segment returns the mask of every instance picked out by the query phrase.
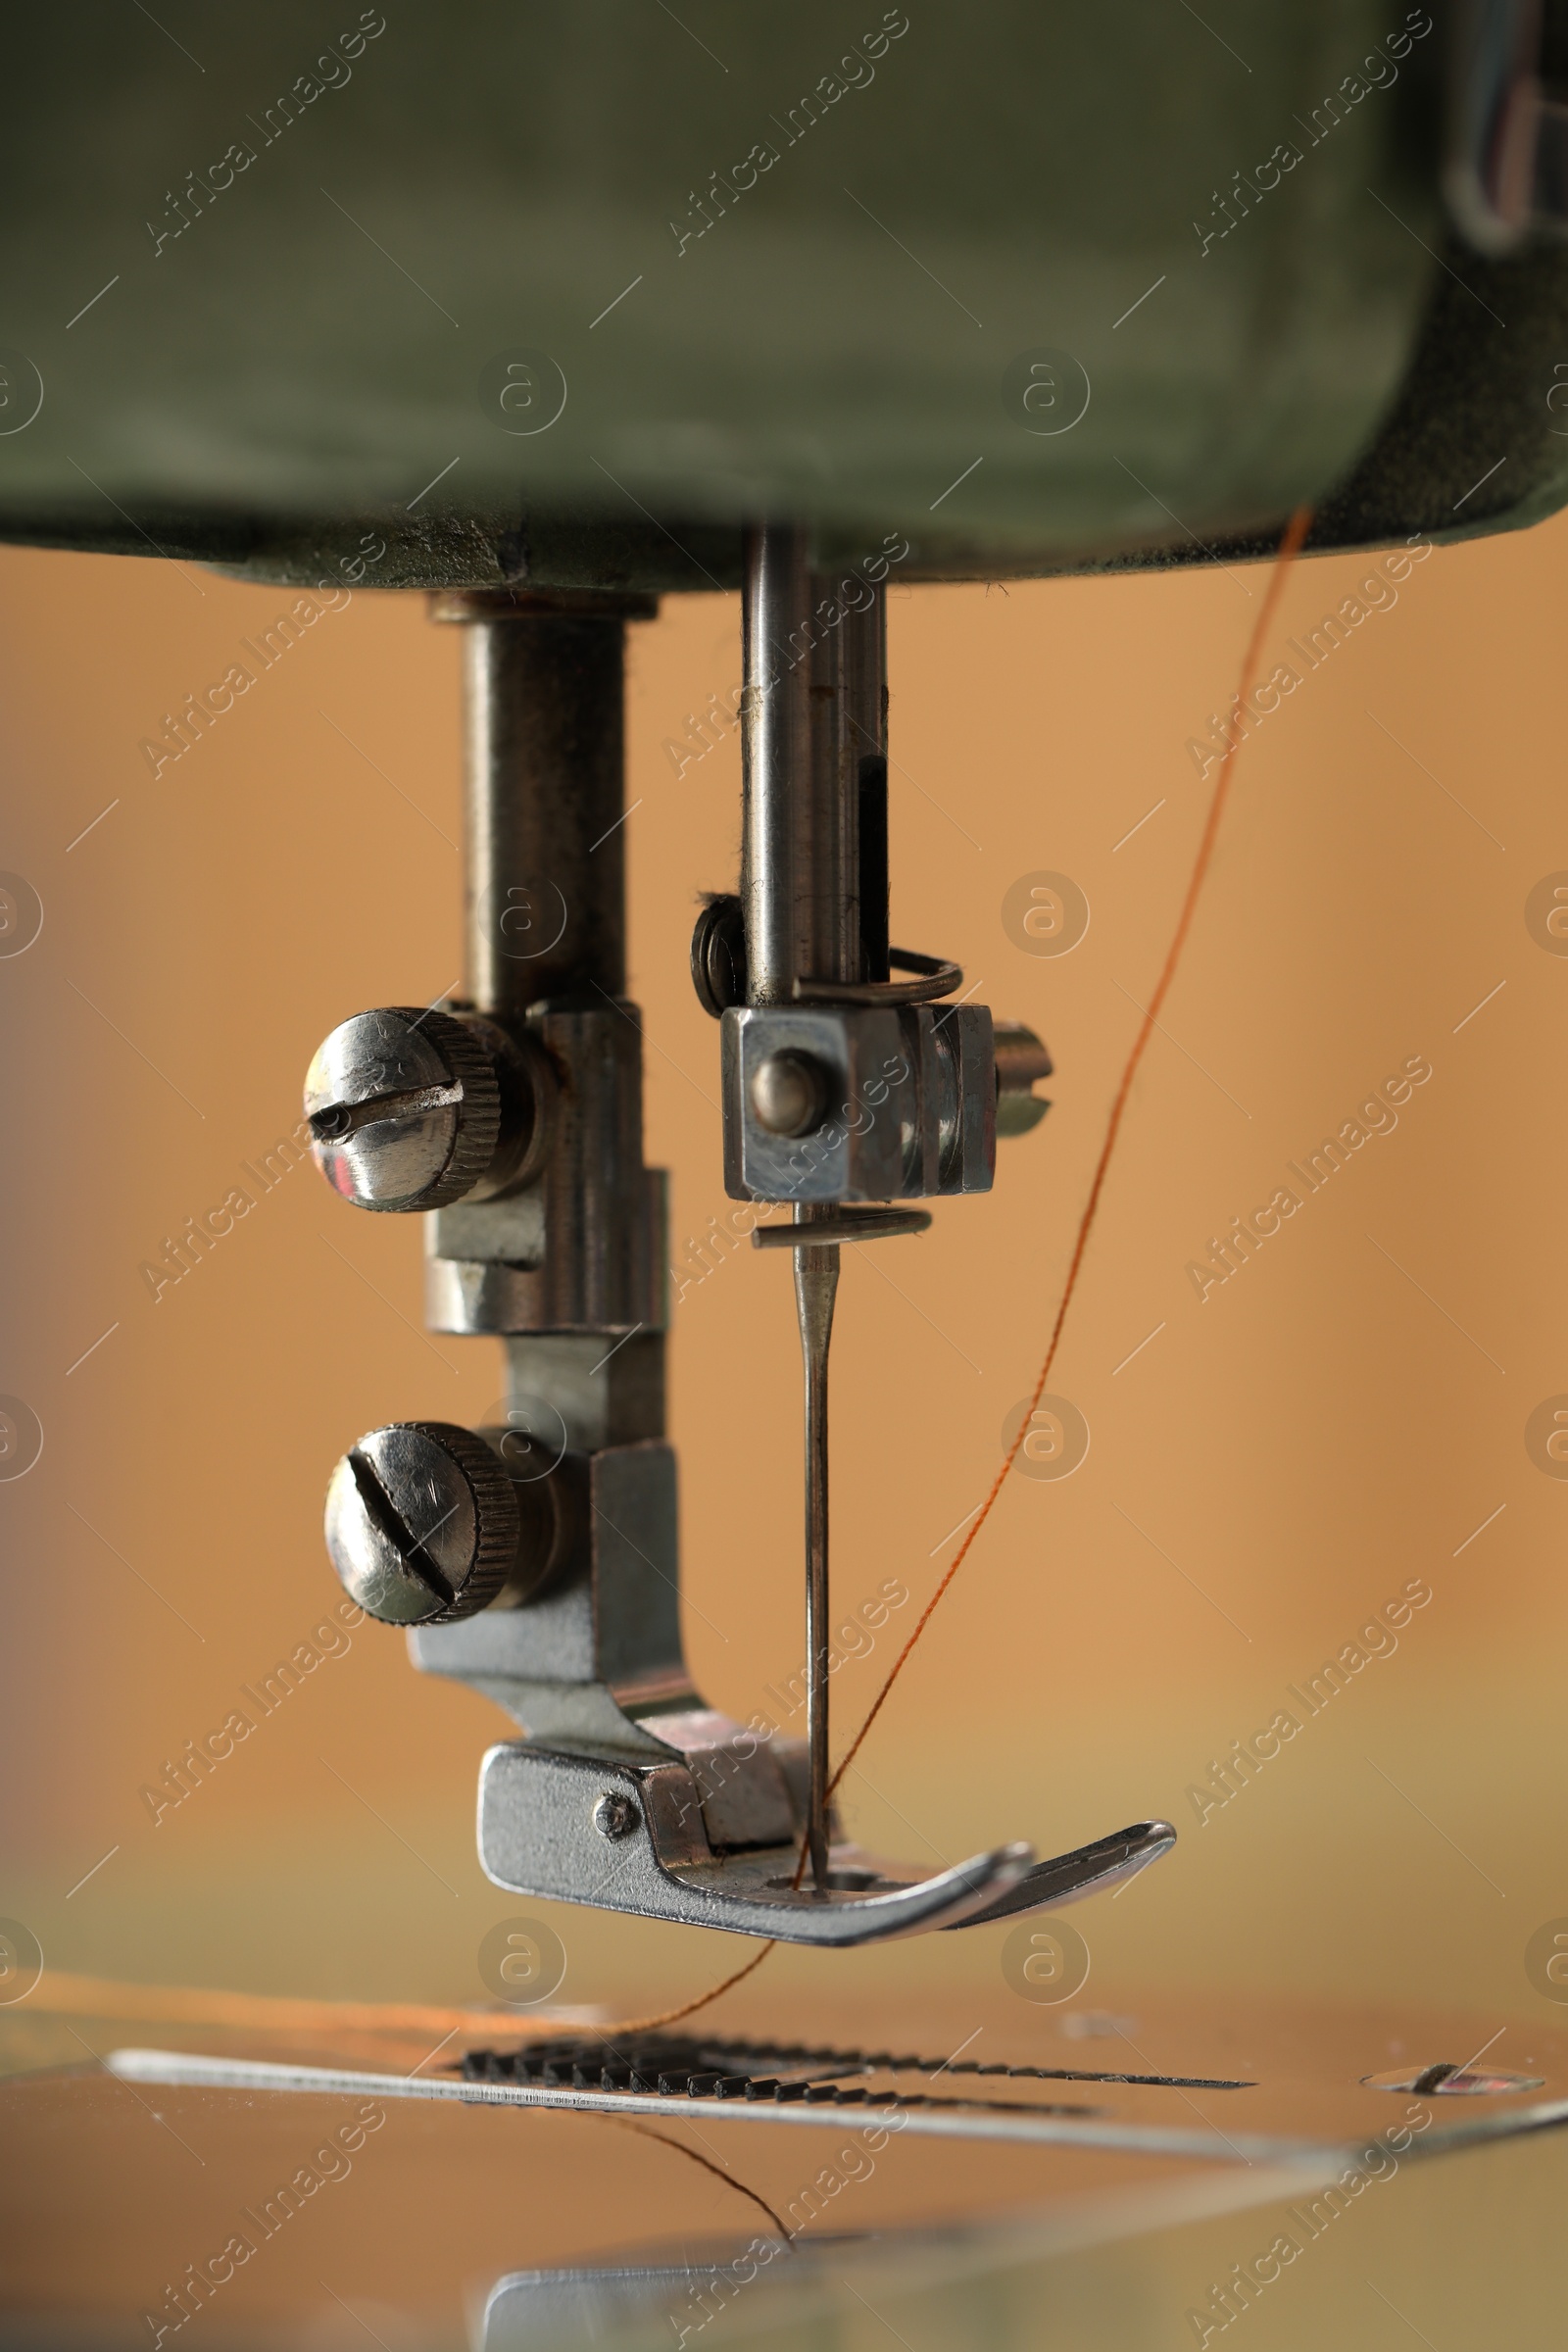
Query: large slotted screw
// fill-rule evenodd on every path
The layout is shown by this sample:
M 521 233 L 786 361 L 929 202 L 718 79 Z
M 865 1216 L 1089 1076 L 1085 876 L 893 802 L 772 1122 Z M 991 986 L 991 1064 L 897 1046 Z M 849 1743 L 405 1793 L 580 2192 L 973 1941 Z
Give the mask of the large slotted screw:
M 542 1126 L 538 1074 L 509 1039 L 488 1023 L 414 1007 L 391 1007 L 358 1014 L 333 1031 L 312 1060 L 304 1102 L 315 1157 L 335 1192 L 357 1205 L 380 1211 L 429 1210 L 517 1180 L 533 1132 Z
M 519 1566 L 523 1520 L 514 1484 L 500 1458 L 482 1439 L 453 1424 L 416 1423 L 387 1425 L 368 1434 L 338 1463 L 329 1485 L 325 1518 L 326 1545 L 340 1579 L 352 1597 L 373 1617 L 395 1625 L 433 1625 L 471 1616 L 493 1601 Z

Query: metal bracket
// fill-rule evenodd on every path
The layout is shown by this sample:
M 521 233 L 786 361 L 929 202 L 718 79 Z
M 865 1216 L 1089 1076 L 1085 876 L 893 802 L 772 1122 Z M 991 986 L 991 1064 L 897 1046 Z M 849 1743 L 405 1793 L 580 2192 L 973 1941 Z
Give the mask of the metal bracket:
M 1054 1907 L 1127 1879 L 1168 1850 L 1176 1835 L 1166 1823 L 1147 1822 L 1043 1863 L 1024 1842 L 1000 1846 L 930 1877 L 839 1840 L 830 1845 L 827 1893 L 799 1877 L 801 1837 L 767 1846 L 723 1850 L 709 1843 L 694 1756 L 660 1764 L 564 1754 L 525 1742 L 492 1747 L 482 1763 L 479 1801 L 479 1857 L 491 1880 L 514 1891 L 788 1941 L 843 1948 L 934 1929 L 975 1925 Z M 599 1826 L 606 1819 L 626 1825 L 609 1841 Z
M 731 1006 L 720 1016 L 726 1191 L 734 1198 L 809 1202 L 872 1201 L 988 1192 L 994 1183 L 999 1081 L 992 1015 L 986 1006 Z M 776 1055 L 805 1055 L 822 1073 L 824 1117 L 811 1132 L 779 1134 L 762 1126 L 754 1095 L 759 1075 Z
M 562 1485 L 560 1521 L 579 1533 L 547 1588 L 518 1607 L 493 1607 L 459 1623 L 416 1628 L 408 1637 L 416 1665 L 464 1680 L 508 1710 L 529 1736 L 489 1749 L 480 1772 L 478 1858 L 494 1883 L 519 1893 L 792 1941 L 844 1946 L 929 1929 L 981 1923 L 1063 1903 L 1128 1877 L 1169 1848 L 1176 1833 L 1164 1822 L 1145 1823 L 1043 1863 L 1025 1843 L 1002 1845 L 934 1876 L 833 1839 L 827 1892 L 797 1883 L 808 1809 L 806 1743 L 769 1736 L 707 1706 L 691 1684 L 679 1641 L 675 1456 L 658 1442 L 564 1455 L 549 1477 Z
M 811 584 L 798 532 L 760 535 L 751 588 L 789 591 L 777 611 L 748 608 L 746 867 L 741 900 L 710 905 L 693 947 L 700 992 L 721 1018 L 726 1188 L 734 1198 L 794 1202 L 795 1223 L 759 1230 L 759 1246 L 791 1249 L 808 1375 L 808 1740 L 719 1715 L 693 1689 L 681 1645 L 674 1455 L 663 1442 L 663 1183 L 643 1161 L 641 1026 L 624 989 L 620 605 L 466 596 L 438 601 L 437 617 L 466 621 L 468 691 L 467 995 L 445 1009 L 391 1008 L 342 1023 L 313 1065 L 308 1102 L 317 1152 L 338 1192 L 369 1208 L 427 1209 L 427 1317 L 436 1331 L 503 1337 L 510 1356 L 505 1429 L 403 1422 L 369 1433 L 338 1468 L 327 1521 L 333 1563 L 362 1605 L 406 1628 L 415 1665 L 464 1681 L 509 1712 L 526 1736 L 486 1754 L 479 1797 L 478 1857 L 495 1884 L 522 1893 L 805 1943 L 848 1945 L 1041 1910 L 1128 1877 L 1175 1842 L 1169 1824 L 1148 1821 L 1048 1861 L 1012 1842 L 932 1875 L 844 1842 L 829 1805 L 826 1374 L 840 1244 L 921 1230 L 929 1216 L 893 1202 L 990 1190 L 998 1131 L 1024 1132 L 1043 1112 L 1031 1090 L 1051 1059 L 1030 1031 L 996 1031 L 987 1007 L 929 1001 L 962 982 L 957 967 L 887 945 L 884 612 L 875 597 L 821 642 L 788 600 Z

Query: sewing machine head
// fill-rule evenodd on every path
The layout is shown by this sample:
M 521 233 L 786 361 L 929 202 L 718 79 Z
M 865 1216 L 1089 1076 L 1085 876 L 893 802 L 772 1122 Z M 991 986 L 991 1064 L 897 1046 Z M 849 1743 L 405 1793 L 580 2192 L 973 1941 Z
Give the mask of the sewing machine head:
M 1554 44 L 1527 8 L 1407 14 L 1393 33 L 1358 6 L 1260 29 L 1220 104 L 1202 22 L 1149 6 L 1131 24 L 1002 5 L 927 23 L 887 8 L 850 41 L 823 11 L 735 25 L 725 61 L 653 13 L 616 9 L 590 73 L 570 24 L 401 22 L 369 8 L 315 61 L 216 24 L 203 66 L 261 74 L 257 104 L 221 126 L 175 108 L 169 153 L 209 158 L 162 197 L 119 269 L 62 324 L 39 290 L 68 282 L 58 220 L 23 270 L 5 383 L 3 528 L 45 544 L 169 553 L 326 596 L 342 585 L 429 592 L 432 621 L 462 631 L 466 685 L 466 976 L 446 1001 L 346 1013 L 310 1062 L 304 1104 L 319 1171 L 347 1204 L 422 1216 L 430 1329 L 502 1343 L 506 1417 L 483 1429 L 399 1421 L 349 1444 L 327 1490 L 326 1548 L 352 1598 L 407 1638 L 418 1668 L 467 1682 L 519 1727 L 482 1762 L 478 1849 L 491 1878 L 517 1891 L 805 1942 L 843 1944 L 1028 1913 L 1122 1880 L 1170 1848 L 1170 1825 L 1145 1820 L 1047 1861 L 1007 1843 L 936 1875 L 867 1856 L 837 1833 L 828 1731 L 828 1348 L 842 1256 L 984 1212 L 1001 1139 L 1015 1139 L 1000 1181 L 1051 1188 L 1043 1040 L 977 1002 L 942 942 L 895 944 L 885 613 L 888 584 L 1259 559 L 1310 506 L 1308 552 L 1509 527 L 1568 497 L 1553 410 L 1565 142 Z M 643 1035 L 625 992 L 622 645 L 662 595 L 738 591 L 736 690 L 691 722 L 690 751 L 738 727 L 746 758 L 740 874 L 697 912 L 690 957 L 723 1102 L 723 1180 L 759 1250 L 790 1260 L 806 1375 L 807 1740 L 728 1717 L 694 1690 L 681 1655 L 674 1458 L 663 1435 L 664 1195 L 642 1153 Z M 162 722 L 165 756 L 197 739 L 252 681 L 246 665 Z M 1042 883 L 1026 918 L 1044 936 L 1065 910 Z M 330 189 L 300 151 L 330 124 Z M 422 104 L 426 81 L 465 93 L 449 120 Z

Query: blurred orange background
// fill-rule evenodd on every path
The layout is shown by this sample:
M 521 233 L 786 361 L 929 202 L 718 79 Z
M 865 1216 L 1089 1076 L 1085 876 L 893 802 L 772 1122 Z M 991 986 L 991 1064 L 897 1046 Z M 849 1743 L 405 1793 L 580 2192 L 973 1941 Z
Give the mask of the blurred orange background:
M 1075 1911 L 1104 1989 L 1143 1977 L 1469 2000 L 1489 2014 L 1551 2016 L 1522 1969 L 1530 1933 L 1568 1906 L 1560 1858 L 1565 1486 L 1526 1452 L 1529 1414 L 1568 1385 L 1568 1255 L 1555 1214 L 1568 1139 L 1561 1062 L 1568 963 L 1526 927 L 1530 890 L 1568 862 L 1560 678 L 1568 519 L 1520 536 L 1435 552 L 1250 742 L 1187 957 L 1143 1068 L 1053 1385 L 1087 1416 L 1093 1444 L 1070 1479 L 1010 1482 L 849 1784 L 851 1823 L 873 1846 L 932 1863 L 1015 1836 L 1054 1852 L 1154 1812 L 1178 1824 L 1177 1852 L 1125 1892 Z M 3 1710 L 8 1860 L 0 1910 L 32 1926 L 54 1966 L 176 1983 L 458 2000 L 485 1998 L 474 1956 L 487 1927 L 523 1907 L 551 1918 L 570 1956 L 564 1999 L 616 2004 L 695 1990 L 750 1954 L 724 1938 L 503 1895 L 472 1855 L 475 1768 L 508 1722 L 475 1694 L 414 1675 L 397 1635 L 368 1623 L 177 1809 L 153 1822 L 139 1791 L 322 1620 L 338 1594 L 319 1537 L 323 1483 L 338 1452 L 381 1420 L 482 1417 L 504 1387 L 499 1347 L 422 1333 L 420 1238 L 412 1221 L 353 1215 L 302 1165 L 156 1304 L 138 1269 L 296 1124 L 306 1061 L 325 1031 L 361 1006 L 433 1000 L 460 974 L 459 645 L 412 597 L 356 593 L 156 781 L 137 746 L 291 600 L 174 564 L 0 550 L 6 818 L 0 859 L 42 898 L 42 934 L 0 967 L 7 1081 L 4 1389 L 28 1402 L 46 1432 L 37 1467 L 0 1489 L 10 1608 Z M 845 1615 L 896 1577 L 912 1598 L 833 1684 L 841 1746 L 995 1471 L 1004 1419 L 1032 1389 L 1115 1082 L 1173 927 L 1207 797 L 1186 746 L 1229 701 L 1265 575 L 1256 570 L 891 592 L 894 937 L 959 959 L 980 1000 L 1040 1029 L 1058 1062 L 1046 1125 L 1004 1150 L 994 1196 L 943 1204 L 929 1236 L 846 1264 L 835 1351 L 835 1595 Z M 802 1663 L 798 1356 L 787 1269 L 748 1250 L 686 1294 L 672 1314 L 672 1431 L 681 1452 L 688 1657 L 707 1696 L 744 1718 Z M 673 1171 L 673 1258 L 722 1211 L 715 1030 L 692 996 L 686 953 L 698 891 L 734 884 L 741 777 L 734 734 L 677 778 L 662 745 L 739 676 L 736 602 L 675 598 L 628 638 L 631 989 L 647 1014 L 649 1156 Z M 1415 1055 L 1433 1077 L 1236 1278 L 1200 1300 L 1185 1266 Z M 1238 1796 L 1200 1823 L 1190 1791 L 1414 1577 L 1434 1598 Z M 866 1993 L 996 1974 L 1000 1929 L 854 1955 L 775 1954 L 781 1982 Z M 1026 954 L 1001 916 L 1011 884 L 1042 868 L 1071 875 L 1093 914 L 1072 954 Z M 1273 646 L 1318 622 L 1370 567 L 1332 558 L 1292 573 Z

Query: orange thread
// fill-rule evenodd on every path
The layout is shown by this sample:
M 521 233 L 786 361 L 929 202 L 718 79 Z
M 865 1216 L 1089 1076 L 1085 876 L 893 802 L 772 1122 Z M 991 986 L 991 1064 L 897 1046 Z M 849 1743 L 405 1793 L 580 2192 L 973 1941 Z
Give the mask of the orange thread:
M 624 2021 L 612 2026 L 594 2028 L 595 2033 L 606 2037 L 662 2027 L 681 2021 L 706 2007 L 760 1967 L 775 1947 L 776 1939 L 768 1939 L 751 1960 L 707 1991 L 681 2006 L 659 2015 Z
M 828 1786 L 831 1795 L 855 1759 L 904 1667 L 990 1515 L 1045 1391 L 1076 1286 L 1136 1073 L 1180 961 L 1211 859 L 1242 736 L 1238 729 L 1227 743 L 1171 946 L 1117 1088 L 1044 1361 L 1019 1429 L 974 1521 L 895 1662 Z M 278 2030 L 367 2028 L 489 2033 L 499 2021 L 498 2013 L 375 2004 L 351 2004 L 129 1985 L 46 1971 L 41 2008 L 102 2016 L 179 2017 L 198 2022 Z M 1242 665 L 1239 701 L 1245 705 L 1253 685 L 1261 648 L 1288 575 L 1312 521 L 1311 510 L 1302 506 L 1293 514 L 1276 555 L 1269 582 Z M 745 1965 L 694 1999 L 662 2013 L 591 2030 L 605 2037 L 668 2026 L 700 2012 L 760 1968 L 776 1946 L 771 1938 Z M 806 1853 L 804 1840 L 795 1883 L 800 1884 Z
M 891 1669 L 850 1746 L 831 1778 L 829 1793 L 836 1788 L 860 1747 L 908 1658 L 986 1522 L 1017 1455 L 1052 1370 L 1094 1223 L 1134 1078 L 1180 960 L 1211 858 L 1242 735 L 1238 727 L 1225 748 L 1184 902 L 1161 973 L 1142 1021 L 1116 1092 L 1044 1362 L 1018 1431 L 998 1471 L 978 1514 Z M 1245 705 L 1253 684 L 1262 645 L 1290 569 L 1311 523 L 1311 510 L 1302 506 L 1295 512 L 1283 537 L 1242 665 L 1239 701 Z
M 678 2152 L 700 2166 L 765 2213 L 777 2229 L 785 2244 L 792 2242 L 794 2233 L 766 2200 L 720 2165 L 702 2155 L 681 2141 L 630 2118 L 612 2116 L 605 2119 L 638 2135 Z

